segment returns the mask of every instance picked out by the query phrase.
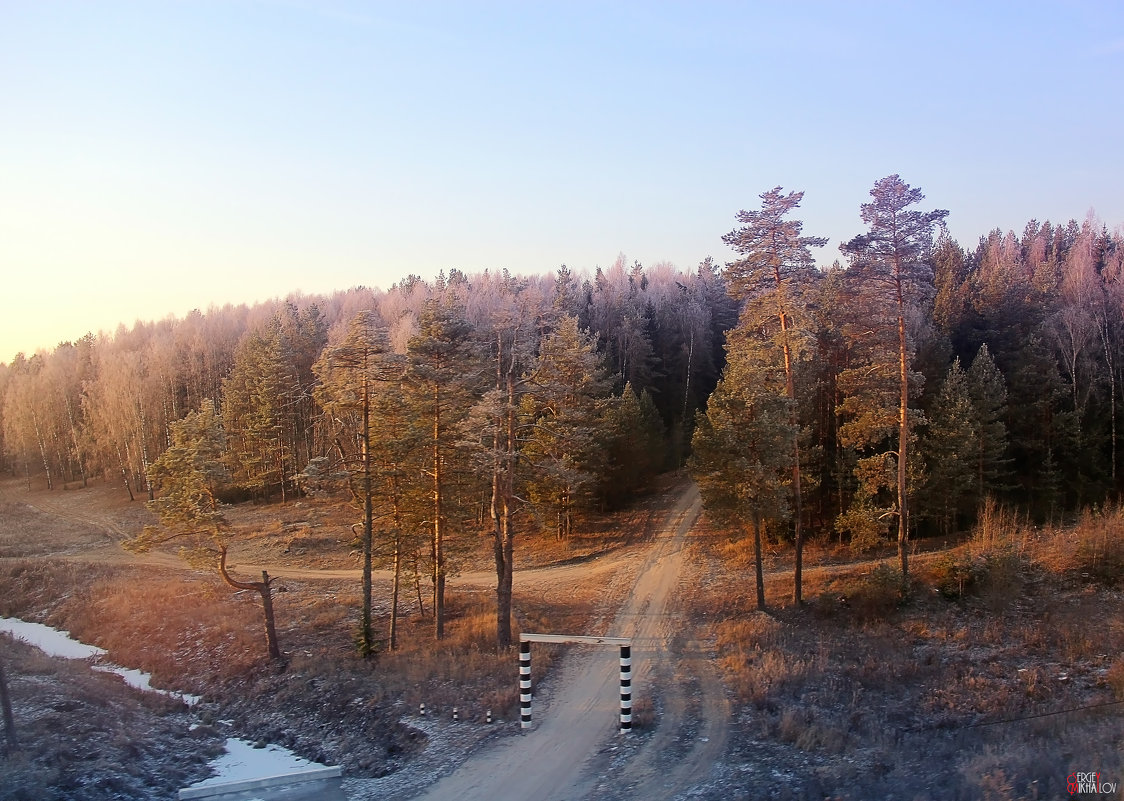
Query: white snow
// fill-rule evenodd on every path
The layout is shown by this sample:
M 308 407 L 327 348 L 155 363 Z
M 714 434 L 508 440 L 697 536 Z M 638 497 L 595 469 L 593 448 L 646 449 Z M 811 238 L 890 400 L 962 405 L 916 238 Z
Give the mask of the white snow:
M 103 656 L 107 653 L 104 649 L 82 643 L 71 638 L 68 632 L 58 630 L 42 624 L 27 622 L 19 619 L 0 617 L 0 631 L 6 632 L 21 640 L 40 649 L 50 656 L 71 659 L 84 659 Z
M 282 775 L 304 770 L 327 767 L 299 757 L 287 749 L 276 745 L 256 748 L 248 741 L 229 737 L 226 742 L 226 753 L 209 763 L 217 775 L 191 786 L 200 787 L 237 781 Z M 15 618 L 0 617 L 0 630 L 44 651 L 48 656 L 71 659 L 99 659 L 107 653 L 105 649 L 83 643 L 70 637 L 69 633 L 41 624 L 28 622 Z M 151 674 L 107 663 L 92 665 L 95 670 L 115 673 L 123 677 L 127 684 L 139 689 L 181 698 L 191 707 L 202 699 L 198 696 L 153 688 L 150 683 Z M 221 721 L 228 724 L 233 721 Z
M 211 767 L 217 774 L 190 787 L 202 787 L 242 780 L 263 778 L 288 774 L 301 770 L 322 768 L 326 766 L 299 757 L 287 749 L 276 745 L 269 745 L 264 748 L 255 748 L 251 742 L 235 738 L 229 738 L 226 742 L 227 752 L 209 763 Z
M 16 618 L 0 618 L 0 632 L 5 632 L 41 650 L 49 656 L 70 659 L 99 659 L 107 653 L 105 649 L 80 642 L 70 637 L 69 633 L 41 624 L 24 621 Z M 144 691 L 154 692 L 182 699 L 187 705 L 192 706 L 202 699 L 198 696 L 155 688 L 150 685 L 151 674 L 138 670 L 106 663 L 93 666 L 96 670 L 119 674 L 128 685 Z

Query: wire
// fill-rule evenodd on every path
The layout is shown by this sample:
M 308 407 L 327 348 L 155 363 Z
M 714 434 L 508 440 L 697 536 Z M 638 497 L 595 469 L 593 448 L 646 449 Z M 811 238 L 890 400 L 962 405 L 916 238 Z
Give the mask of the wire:
M 1124 704 L 1124 700 L 1116 701 L 1046 712 L 1020 717 L 974 723 L 954 727 L 950 727 L 939 724 L 901 729 L 901 733 L 912 733 L 947 728 L 970 729 L 1001 725 L 1082 711 L 1118 706 Z

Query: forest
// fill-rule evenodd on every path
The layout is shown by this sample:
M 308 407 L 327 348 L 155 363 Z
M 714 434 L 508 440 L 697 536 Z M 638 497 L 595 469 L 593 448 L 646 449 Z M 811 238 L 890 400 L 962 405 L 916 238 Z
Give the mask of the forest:
M 499 595 L 510 606 L 512 551 L 516 528 L 565 539 L 581 528 L 586 514 L 621 508 L 661 472 L 686 466 L 701 487 L 707 512 L 737 533 L 794 548 L 798 601 L 800 548 L 807 539 L 848 543 L 857 550 L 897 541 L 905 581 L 910 540 L 965 531 L 989 498 L 1045 523 L 1116 498 L 1119 484 L 1117 415 L 1124 358 L 1124 237 L 1097 221 L 1027 222 L 1021 232 L 993 230 L 967 246 L 952 240 L 944 225 L 948 211 L 926 209 L 922 192 L 893 175 L 878 181 L 856 215 L 863 223 L 830 266 L 817 265 L 810 251 L 826 241 L 804 233 L 798 212 L 803 193 L 774 188 L 714 230 L 732 253 L 724 265 L 708 257 L 692 269 L 617 261 L 591 275 L 561 267 L 553 276 L 452 270 L 430 282 L 411 275 L 385 290 L 357 287 L 325 296 L 296 295 L 251 307 L 230 305 L 84 337 L 0 366 L 0 466 L 5 474 L 60 490 L 101 478 L 160 514 L 166 533 L 223 539 L 222 504 L 246 501 L 282 503 L 304 494 L 352 499 L 367 566 L 373 558 L 431 583 L 438 638 L 442 633 L 443 582 L 459 551 L 483 534 L 494 536 Z M 501 620 L 497 637 L 511 642 Z

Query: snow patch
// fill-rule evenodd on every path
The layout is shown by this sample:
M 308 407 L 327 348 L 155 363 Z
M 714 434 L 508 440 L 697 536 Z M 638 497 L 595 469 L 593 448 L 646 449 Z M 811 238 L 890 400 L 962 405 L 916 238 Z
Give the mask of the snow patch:
M 105 649 L 82 643 L 70 637 L 68 631 L 61 631 L 42 624 L 27 622 L 19 619 L 0 617 L 0 631 L 5 632 L 41 650 L 49 656 L 70 659 L 84 659 L 101 657 L 107 653 Z
M 209 763 L 216 775 L 191 785 L 191 788 L 203 787 L 244 780 L 284 775 L 307 769 L 319 769 L 327 766 L 298 757 L 291 751 L 278 745 L 269 745 L 264 748 L 257 748 L 249 741 L 236 738 L 228 738 L 226 742 L 227 752 Z
M 105 649 L 80 642 L 70 637 L 69 633 L 41 624 L 24 621 L 17 618 L 0 618 L 0 632 L 5 632 L 41 650 L 49 656 L 70 659 L 100 659 L 108 653 Z M 110 663 L 94 665 L 94 670 L 119 674 L 128 685 L 143 691 L 154 692 L 181 699 L 190 707 L 202 700 L 200 696 L 158 689 L 151 686 L 151 674 L 139 670 L 121 667 Z

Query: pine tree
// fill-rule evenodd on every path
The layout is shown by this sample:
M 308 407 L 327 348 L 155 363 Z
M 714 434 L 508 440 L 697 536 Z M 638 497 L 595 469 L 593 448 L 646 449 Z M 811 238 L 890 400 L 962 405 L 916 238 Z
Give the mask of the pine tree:
M 840 247 L 851 259 L 850 272 L 873 292 L 878 301 L 896 318 L 898 375 L 898 422 L 896 464 L 896 494 L 898 526 L 898 548 L 904 589 L 909 585 L 908 556 L 909 521 L 908 488 L 908 446 L 910 439 L 910 366 L 912 347 L 907 331 L 907 318 L 911 307 L 932 294 L 933 276 L 929 261 L 933 227 L 942 224 L 948 213 L 945 209 L 922 212 L 910 208 L 925 198 L 920 189 L 911 187 L 894 174 L 878 181 L 871 191 L 873 201 L 862 206 L 861 217 L 871 228 Z
M 445 587 L 447 572 L 447 540 L 456 522 L 450 519 L 457 471 L 465 469 L 456 454 L 459 423 L 474 401 L 474 386 L 477 382 L 476 368 L 471 359 L 470 327 L 461 308 L 434 299 L 426 302 L 419 323 L 418 333 L 410 339 L 407 350 L 408 365 L 402 385 L 412 421 L 426 437 L 424 472 L 428 476 L 430 490 L 431 564 L 436 639 L 444 638 L 445 614 Z
M 763 340 L 752 333 L 734 338 L 728 345 L 727 369 L 709 400 L 706 412 L 699 415 L 688 467 L 701 492 L 707 511 L 719 520 L 734 523 L 750 532 L 754 542 L 757 607 L 765 609 L 763 573 L 762 539 L 767 522 L 783 522 L 789 517 L 787 480 L 790 476 L 795 452 L 792 440 L 795 435 L 791 422 L 790 402 L 786 396 L 784 372 L 768 349 L 761 347 Z
M 272 580 L 264 569 L 261 582 L 246 582 L 234 579 L 227 570 L 227 558 L 231 532 L 218 499 L 218 490 L 226 481 L 225 466 L 220 458 L 225 448 L 225 438 L 220 419 L 211 403 L 170 425 L 172 443 L 152 465 L 153 482 L 160 488 L 159 495 L 147 505 L 158 515 L 160 526 L 146 526 L 141 534 L 123 542 L 123 547 L 134 552 L 144 552 L 155 545 L 176 540 L 188 543 L 180 551 L 181 556 L 193 564 L 213 563 L 214 557 L 218 555 L 218 572 L 225 582 L 235 589 L 257 591 L 262 598 L 268 654 L 272 660 L 281 661 L 272 602 Z
M 341 445 L 338 450 L 344 463 L 341 467 L 350 473 L 353 495 L 358 496 L 363 510 L 362 529 L 362 604 L 358 648 L 361 655 L 368 658 L 376 648 L 372 625 L 372 571 L 375 477 L 375 464 L 371 436 L 373 399 L 377 382 L 396 379 L 401 370 L 395 371 L 393 363 L 387 356 L 388 349 L 385 331 L 375 312 L 367 311 L 358 314 L 350 321 L 347 334 L 339 344 L 326 350 L 313 368 L 320 382 L 316 394 L 328 415 L 357 445 L 355 454 L 348 454 Z
M 488 512 L 492 529 L 493 551 L 496 573 L 496 635 L 498 648 L 508 648 L 512 643 L 512 602 L 516 529 L 516 512 L 522 505 L 520 490 L 529 468 L 523 457 L 527 426 L 520 418 L 520 407 L 532 388 L 528 372 L 536 348 L 541 303 L 539 297 L 524 282 L 513 279 L 505 271 L 503 277 L 489 286 L 493 292 L 480 300 L 486 313 L 478 326 L 479 337 L 491 377 L 491 387 L 475 405 L 462 425 L 464 440 L 474 454 L 478 474 L 491 488 Z
M 793 453 L 791 484 L 794 504 L 795 560 L 793 599 L 798 605 L 802 600 L 803 519 L 800 444 L 796 383 L 797 364 L 813 340 L 798 328 L 803 324 L 804 297 L 816 270 L 808 248 L 825 246 L 827 238 L 802 236 L 803 223 L 798 220 L 786 220 L 787 215 L 799 206 L 804 192 L 791 192 L 784 196 L 779 186 L 761 194 L 762 206 L 760 211 L 740 211 L 736 219 L 744 226 L 725 235 L 722 240 L 743 257 L 728 265 L 726 274 L 730 295 L 746 303 L 742 325 L 777 330 L 785 377 L 785 394 L 790 403 Z

